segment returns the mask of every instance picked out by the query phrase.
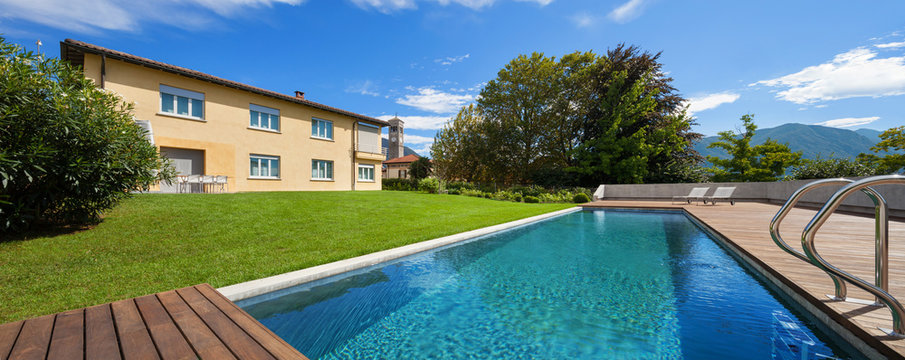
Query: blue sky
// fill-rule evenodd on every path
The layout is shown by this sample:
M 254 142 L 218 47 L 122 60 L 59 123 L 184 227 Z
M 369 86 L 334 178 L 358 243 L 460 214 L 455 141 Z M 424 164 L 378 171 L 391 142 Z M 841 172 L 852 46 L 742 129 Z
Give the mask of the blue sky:
M 60 39 L 71 38 L 288 94 L 300 89 L 311 100 L 384 119 L 397 114 L 406 121 L 407 145 L 425 155 L 435 132 L 462 106 L 474 100 L 484 82 L 491 80 L 506 63 L 521 53 L 539 52 L 558 57 L 570 52 L 592 50 L 600 54 L 621 42 L 662 54 L 661 61 L 700 124 L 694 129 L 707 135 L 738 127 L 740 115 L 752 112 L 759 127 L 770 127 L 789 122 L 882 130 L 905 123 L 905 7 L 905 1 L 719 1 L 613 0 L 170 0 L 148 1 L 114 0 L 0 0 L 0 31 L 8 40 L 35 50 L 35 40 L 42 39 L 47 56 L 58 56 Z

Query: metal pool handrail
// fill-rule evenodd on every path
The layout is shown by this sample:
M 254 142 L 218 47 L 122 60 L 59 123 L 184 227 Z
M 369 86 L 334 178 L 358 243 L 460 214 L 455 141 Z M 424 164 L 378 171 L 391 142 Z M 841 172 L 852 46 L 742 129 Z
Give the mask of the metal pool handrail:
M 805 254 L 794 249 L 783 240 L 779 232 L 779 226 L 783 220 L 805 194 L 817 188 L 832 185 L 846 185 L 854 182 L 854 180 L 841 178 L 819 180 L 806 184 L 793 193 L 773 218 L 770 224 L 770 235 L 778 247 L 790 254 L 821 269 L 819 264 L 811 260 Z M 875 190 L 869 187 L 861 190 L 873 201 L 876 211 L 875 223 L 876 229 L 876 241 L 886 244 L 888 236 L 888 232 L 880 230 L 886 228 L 887 201 Z M 889 255 L 880 251 L 878 246 L 875 256 L 875 272 L 877 285 L 888 292 L 888 270 L 885 265 Z M 844 281 L 830 272 L 826 272 L 835 283 L 835 298 L 841 300 L 846 298 L 847 292 Z
M 816 250 L 814 243 L 816 233 L 829 217 L 841 204 L 843 200 L 853 192 L 867 188 L 872 185 L 893 184 L 905 184 L 905 176 L 895 175 L 885 175 L 867 178 L 850 184 L 837 191 L 823 206 L 805 228 L 802 234 L 802 245 L 805 253 L 811 262 L 823 270 L 849 282 L 862 289 L 874 295 L 891 310 L 893 321 L 893 334 L 900 336 L 905 336 L 905 325 L 903 321 L 905 317 L 905 309 L 896 299 L 880 286 L 889 284 L 873 285 L 832 265 L 822 258 Z M 877 221 L 877 234 L 888 234 L 888 221 L 881 222 Z M 883 255 L 888 255 L 888 243 L 883 241 L 882 245 L 878 235 L 876 247 Z M 886 270 L 888 266 L 888 260 L 885 256 L 876 258 L 876 264 L 878 268 Z M 878 220 L 882 216 L 883 220 L 887 220 L 886 207 L 878 207 L 876 214 Z M 844 281 L 836 284 L 838 294 L 840 283 L 844 296 L 845 288 Z M 889 281 L 884 275 L 882 281 Z

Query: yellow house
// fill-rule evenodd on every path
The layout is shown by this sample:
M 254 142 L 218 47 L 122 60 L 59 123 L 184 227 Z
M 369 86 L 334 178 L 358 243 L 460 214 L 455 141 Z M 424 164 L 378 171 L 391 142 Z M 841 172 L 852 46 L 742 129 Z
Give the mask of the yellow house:
M 82 67 L 85 77 L 94 81 L 98 87 L 115 93 L 134 105 L 134 119 L 148 128 L 152 140 L 161 153 L 169 157 L 180 174 L 191 175 L 226 176 L 229 191 L 364 190 L 381 190 L 381 177 L 379 171 L 385 156 L 382 152 L 380 134 L 388 122 L 307 100 L 301 92 L 291 96 L 220 78 L 196 71 L 73 40 L 61 41 L 61 58 L 73 64 Z M 159 190 L 164 192 L 189 191 L 203 191 L 206 187 L 197 183 L 196 187 L 161 184 Z

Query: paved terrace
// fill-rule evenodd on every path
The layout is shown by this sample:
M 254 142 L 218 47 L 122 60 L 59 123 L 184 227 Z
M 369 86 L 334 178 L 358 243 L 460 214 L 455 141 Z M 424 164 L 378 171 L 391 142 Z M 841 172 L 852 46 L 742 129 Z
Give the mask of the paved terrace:
M 21 321 L 0 325 L 0 359 L 238 359 L 306 359 L 305 357 L 207 284 L 190 287 Z
M 817 268 L 782 251 L 772 240 L 769 234 L 769 223 L 781 206 L 777 205 L 749 202 L 737 203 L 734 207 L 725 202 L 714 205 L 674 205 L 669 202 L 653 201 L 622 201 L 604 200 L 586 204 L 587 207 L 683 209 L 710 227 L 750 256 L 756 258 L 760 266 L 801 295 L 805 300 L 824 312 L 882 354 L 890 358 L 905 358 L 905 339 L 890 338 L 876 327 L 892 328 L 891 313 L 887 308 L 869 306 L 829 300 L 824 294 L 834 294 L 833 283 L 827 275 Z M 873 283 L 874 259 L 874 218 L 836 213 L 832 215 L 816 236 L 815 244 L 821 255 L 833 265 Z M 890 293 L 901 301 L 905 301 L 905 223 L 898 221 L 890 221 L 889 272 Z M 807 223 L 816 214 L 816 210 L 793 209 L 781 224 L 780 235 L 793 247 L 800 244 L 801 233 Z M 873 296 L 852 285 L 848 285 L 848 297 L 873 300 Z

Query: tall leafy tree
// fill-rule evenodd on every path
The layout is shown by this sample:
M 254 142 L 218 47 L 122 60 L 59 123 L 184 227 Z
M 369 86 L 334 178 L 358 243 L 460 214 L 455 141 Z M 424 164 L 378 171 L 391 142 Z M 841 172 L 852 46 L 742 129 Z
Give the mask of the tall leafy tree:
M 740 117 L 744 128 L 738 133 L 731 131 L 718 132 L 719 140 L 710 144 L 707 148 L 718 148 L 728 152 L 729 158 L 725 159 L 714 156 L 707 156 L 707 160 L 715 166 L 711 170 L 713 174 L 711 180 L 719 182 L 736 182 L 749 181 L 753 182 L 776 181 L 785 173 L 786 168 L 799 165 L 801 161 L 801 152 L 792 152 L 787 144 L 781 144 L 771 139 L 767 139 L 763 144 L 752 146 L 751 142 L 757 127 L 754 123 L 752 114 L 747 114 Z
M 425 178 L 431 175 L 433 170 L 432 171 L 431 160 L 426 157 L 421 157 L 409 165 L 409 174 L 413 179 L 418 180 Z
M 861 153 L 857 159 L 878 168 L 878 172 L 888 174 L 901 172 L 905 166 L 905 126 L 899 126 L 887 130 L 880 134 L 881 141 L 870 149 L 874 154 Z M 884 153 L 882 157 L 878 155 Z

